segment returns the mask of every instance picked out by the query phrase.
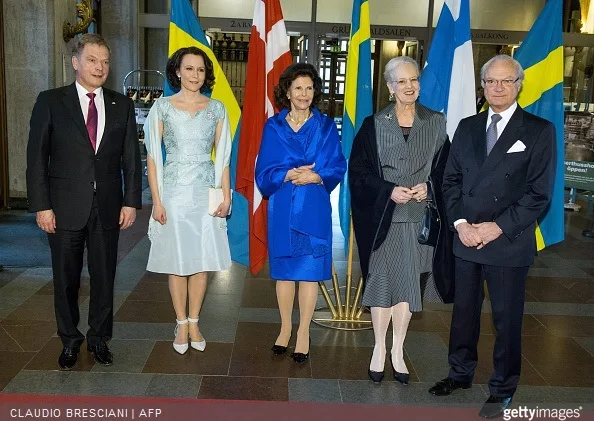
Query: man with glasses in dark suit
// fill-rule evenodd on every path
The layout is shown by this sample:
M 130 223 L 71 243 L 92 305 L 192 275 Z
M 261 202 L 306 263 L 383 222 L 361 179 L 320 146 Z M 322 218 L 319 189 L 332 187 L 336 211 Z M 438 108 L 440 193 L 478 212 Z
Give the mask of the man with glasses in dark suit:
M 481 86 L 479 86 L 476 91 L 476 112 L 479 113 L 482 109 L 486 101 L 486 99 L 484 95 L 484 88 Z
M 496 334 L 493 356 L 494 371 L 489 381 L 490 396 L 478 414 L 486 418 L 500 417 L 509 406 L 518 384 L 521 365 L 521 337 L 526 278 L 536 252 L 535 226 L 537 219 L 547 207 L 552 195 L 556 155 L 554 124 L 521 109 L 516 102 L 524 77 L 522 66 L 510 56 L 499 55 L 486 62 L 481 71 L 481 77 L 489 109 L 461 121 L 454 136 L 442 186 L 447 216 L 455 231 L 454 241 L 455 267 L 455 296 L 449 344 L 450 376 L 436 383 L 428 392 L 437 396 L 448 395 L 457 389 L 470 388 L 478 361 L 477 344 L 479 339 L 481 310 L 484 297 L 483 281 L 487 282 Z

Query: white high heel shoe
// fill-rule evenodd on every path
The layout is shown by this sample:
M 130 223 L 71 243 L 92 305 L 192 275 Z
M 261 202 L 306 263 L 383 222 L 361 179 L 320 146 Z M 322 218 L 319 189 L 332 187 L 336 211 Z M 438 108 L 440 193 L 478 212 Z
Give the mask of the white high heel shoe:
M 204 337 L 202 341 L 191 341 L 191 347 L 199 351 L 204 351 L 206 346 L 206 339 L 205 341 Z M 195 319 L 189 318 L 188 316 L 188 322 L 194 323 L 198 323 L 199 319 L 199 317 Z
M 188 342 L 184 344 L 177 344 L 173 341 L 173 347 L 175 351 L 182 355 L 186 353 L 189 347 Z M 183 325 L 188 323 L 188 319 L 183 319 L 185 320 L 176 320 L 177 324 L 174 330 L 174 334 L 176 337 L 178 329 L 179 325 Z

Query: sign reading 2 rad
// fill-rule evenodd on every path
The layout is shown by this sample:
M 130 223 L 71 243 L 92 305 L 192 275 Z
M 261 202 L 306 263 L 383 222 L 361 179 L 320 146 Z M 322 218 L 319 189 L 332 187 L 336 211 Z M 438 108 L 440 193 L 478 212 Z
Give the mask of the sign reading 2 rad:
M 588 190 L 594 190 L 594 162 L 582 161 L 565 161 L 565 186 Z

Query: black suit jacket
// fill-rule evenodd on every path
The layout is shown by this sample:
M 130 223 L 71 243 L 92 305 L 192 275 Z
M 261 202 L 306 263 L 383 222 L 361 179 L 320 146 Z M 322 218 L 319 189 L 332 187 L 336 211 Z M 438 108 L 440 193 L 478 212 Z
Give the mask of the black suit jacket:
M 513 267 L 532 265 L 536 253 L 535 224 L 537 219 L 549 205 L 553 186 L 556 156 L 554 124 L 525 111 L 518 106 L 490 154 L 486 156 L 486 131 L 488 111 L 469 117 L 461 121 L 454 136 L 451 150 L 444 174 L 443 190 L 449 224 L 464 218 L 470 223 L 495 221 L 504 233 L 481 250 L 463 246 L 456 232 L 454 239 L 454 254 L 462 259 L 483 264 Z M 526 146 L 523 152 L 506 153 L 519 140 Z
M 30 212 L 52 209 L 55 214 L 57 228 L 69 230 L 81 230 L 88 220 L 93 200 L 95 181 L 99 218 L 104 229 L 112 229 L 118 225 L 121 206 L 141 208 L 141 165 L 133 102 L 122 94 L 103 88 L 105 107 L 105 128 L 97 153 L 93 151 L 86 128 L 75 84 L 41 92 L 38 97 L 32 113 L 27 151 L 27 187 Z

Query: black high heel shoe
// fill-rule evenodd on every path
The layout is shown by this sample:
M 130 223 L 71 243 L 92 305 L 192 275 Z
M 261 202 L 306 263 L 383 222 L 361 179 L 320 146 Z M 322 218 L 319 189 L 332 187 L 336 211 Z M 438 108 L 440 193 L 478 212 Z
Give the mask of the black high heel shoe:
M 299 364 L 306 362 L 309 357 L 309 351 L 308 349 L 308 353 L 304 354 L 304 353 L 293 352 L 292 355 L 291 355 L 294 361 Z M 309 338 L 309 347 L 311 347 L 311 338 Z
M 409 373 L 402 373 L 398 372 L 395 368 L 392 360 L 392 356 L 390 354 L 390 360 L 395 380 L 396 380 L 404 385 L 408 385 L 409 379 Z
M 271 349 L 274 354 L 276 355 L 280 355 L 285 354 L 287 350 L 287 346 L 275 345 L 277 344 L 273 345 Z
M 307 354 L 301 353 L 295 353 L 295 351 L 292 355 L 293 360 L 297 363 L 300 364 L 306 362 L 309 356 L 309 351 Z
M 370 378 L 373 382 L 378 384 L 383 380 L 384 376 L 384 372 L 379 372 L 373 371 L 370 369 L 368 369 L 368 374 Z
M 279 345 L 275 343 L 272 347 L 271 349 L 274 355 L 281 355 L 286 353 L 287 352 L 288 344 L 285 346 Z M 289 336 L 288 343 L 290 341 L 290 337 Z

